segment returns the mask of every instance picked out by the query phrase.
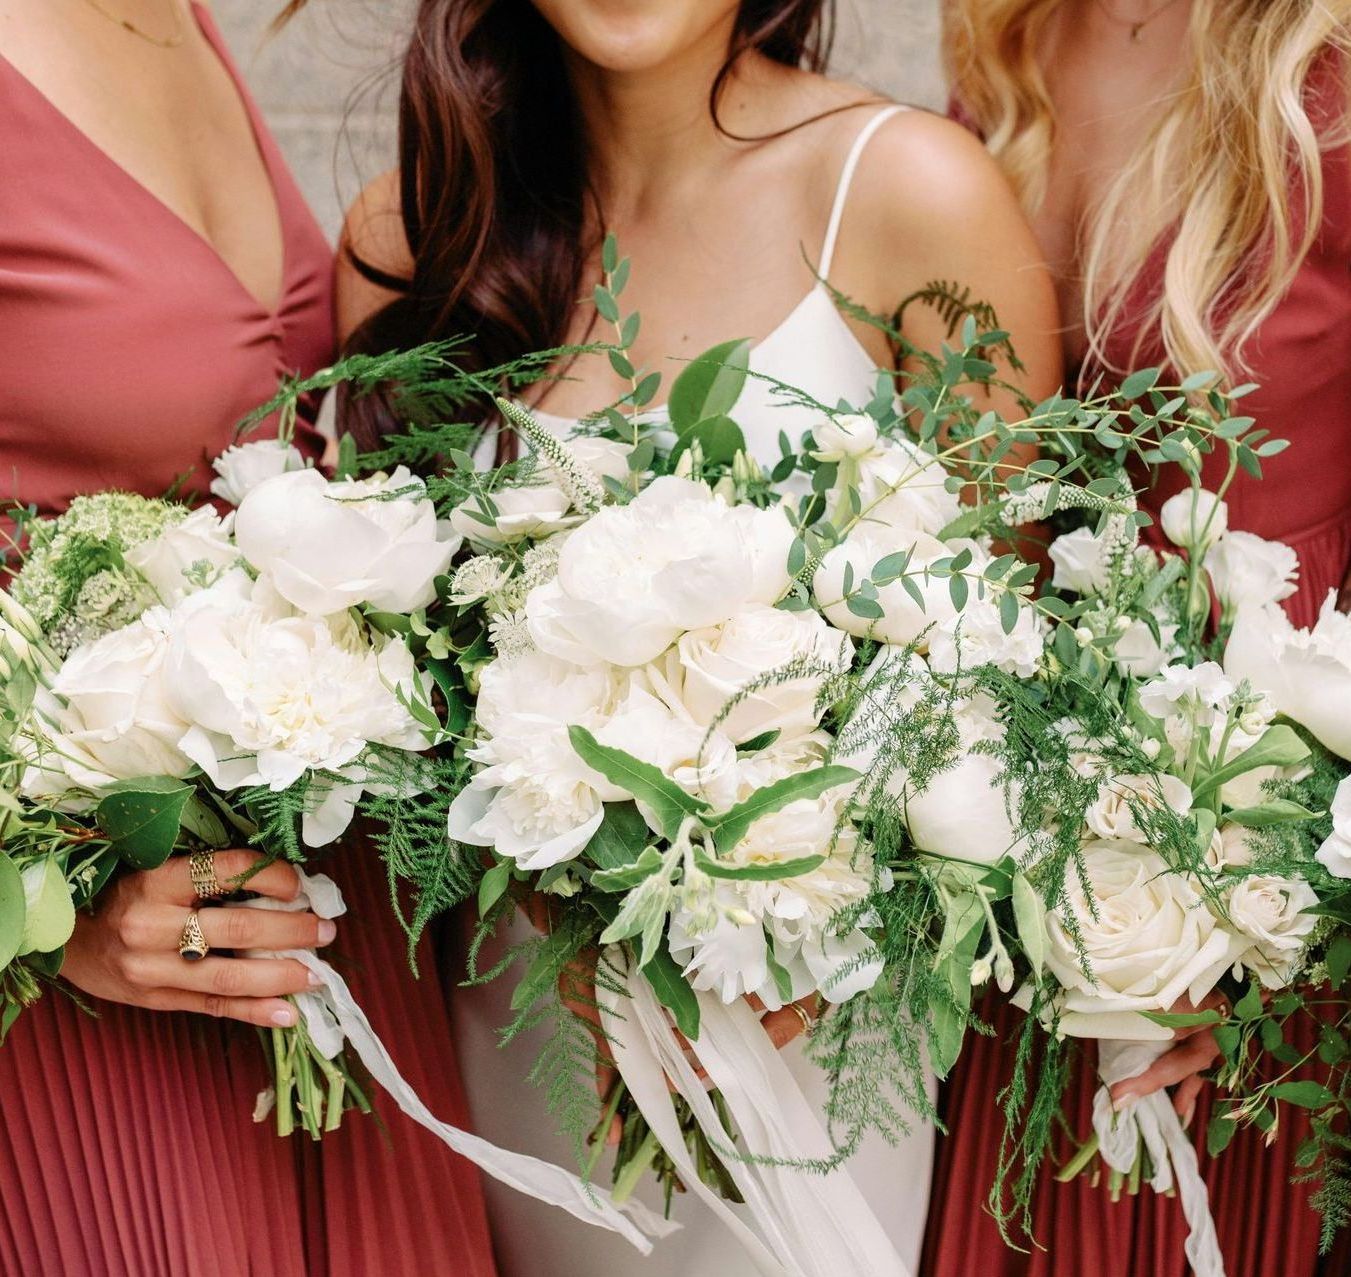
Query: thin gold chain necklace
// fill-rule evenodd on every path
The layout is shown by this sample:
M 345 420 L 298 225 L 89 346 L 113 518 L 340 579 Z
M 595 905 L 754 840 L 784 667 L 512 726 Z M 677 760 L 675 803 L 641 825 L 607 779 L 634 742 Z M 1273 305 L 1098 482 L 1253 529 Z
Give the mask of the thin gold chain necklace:
M 184 23 L 175 0 L 170 0 L 169 6 L 174 15 L 176 28 L 174 34 L 168 37 L 160 37 L 145 31 L 129 20 L 114 13 L 108 9 L 98 0 L 86 0 L 87 4 L 106 19 L 146 42 L 159 48 L 166 49 L 177 48 L 183 44 L 185 37 Z
M 1140 19 L 1128 19 L 1122 17 L 1111 9 L 1105 0 L 1095 0 L 1100 11 L 1112 21 L 1130 29 L 1130 40 L 1134 43 L 1141 43 L 1143 29 L 1176 4 L 1179 0 L 1164 0 Z

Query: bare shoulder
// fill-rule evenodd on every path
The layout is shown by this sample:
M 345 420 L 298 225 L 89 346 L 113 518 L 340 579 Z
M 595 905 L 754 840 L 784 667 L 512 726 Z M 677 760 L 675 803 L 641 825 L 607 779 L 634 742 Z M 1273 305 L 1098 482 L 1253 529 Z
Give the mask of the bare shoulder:
M 391 171 L 380 176 L 367 185 L 350 206 L 343 227 L 336 269 L 336 310 L 340 341 L 345 343 L 350 335 L 375 312 L 390 302 L 398 294 L 376 282 L 381 275 L 396 281 L 406 279 L 411 273 L 413 262 L 402 221 L 399 172 Z

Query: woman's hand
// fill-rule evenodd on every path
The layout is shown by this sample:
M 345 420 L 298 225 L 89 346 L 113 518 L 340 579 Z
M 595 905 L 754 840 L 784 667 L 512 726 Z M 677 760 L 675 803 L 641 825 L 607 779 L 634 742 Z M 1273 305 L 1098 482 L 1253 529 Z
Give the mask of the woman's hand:
M 189 857 L 175 857 L 157 869 L 127 875 L 108 890 L 96 915 L 81 914 L 67 948 L 61 974 L 80 990 L 97 998 L 155 1010 L 192 1011 L 266 1027 L 289 1027 L 297 1021 L 294 1007 L 282 998 L 314 986 L 309 970 L 294 960 L 209 956 L 193 963 L 182 959 L 177 948 L 190 911 L 199 903 L 189 875 Z M 206 941 L 214 950 L 309 949 L 332 942 L 336 925 L 309 912 L 201 908 L 198 918 Z M 279 900 L 293 900 L 299 891 L 299 879 L 291 865 L 277 861 L 244 878 L 264 857 L 252 851 L 234 850 L 214 854 L 215 873 L 220 884 L 242 879 L 245 890 Z
M 1173 1031 L 1178 1044 L 1163 1054 L 1143 1073 L 1112 1085 L 1110 1092 L 1114 1106 L 1120 1108 L 1127 1100 L 1141 1098 L 1168 1087 L 1177 1086 L 1172 1103 L 1184 1126 L 1188 1126 L 1193 1118 L 1196 1101 L 1207 1080 L 1202 1075 L 1220 1055 L 1220 1049 L 1215 1039 L 1213 1023 L 1180 1028 Z M 1185 998 L 1170 1008 L 1173 1013 L 1189 1014 L 1205 1010 L 1224 1010 L 1227 1004 L 1221 994 L 1212 991 L 1198 1007 Z

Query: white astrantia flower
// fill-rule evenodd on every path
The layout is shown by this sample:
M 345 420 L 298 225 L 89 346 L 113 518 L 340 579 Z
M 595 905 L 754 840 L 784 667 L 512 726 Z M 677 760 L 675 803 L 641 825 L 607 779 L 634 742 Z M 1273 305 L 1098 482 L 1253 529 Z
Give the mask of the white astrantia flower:
M 811 454 L 817 461 L 838 462 L 847 458 L 858 459 L 871 455 L 878 448 L 878 431 L 876 422 L 867 414 L 840 414 L 823 418 L 812 427 L 812 441 L 814 445 Z
M 1179 817 L 1184 817 L 1192 810 L 1192 790 L 1180 778 L 1167 774 L 1156 775 L 1122 775 L 1113 777 L 1099 787 L 1098 795 L 1085 813 L 1085 824 L 1099 838 L 1131 841 L 1146 844 L 1150 843 L 1150 833 L 1139 824 L 1139 812 L 1153 810 L 1172 810 Z
M 1338 785 L 1330 811 L 1333 821 L 1332 831 L 1324 841 L 1315 855 L 1315 859 L 1332 875 L 1339 878 L 1351 878 L 1351 777 L 1343 779 Z
M 1030 608 L 1020 604 L 1016 622 L 1011 631 L 1005 632 L 999 607 L 989 600 L 972 600 L 961 612 L 942 621 L 931 634 L 929 645 L 929 661 L 932 668 L 941 673 L 955 673 L 958 669 L 971 670 L 984 665 L 992 665 L 1007 673 L 1023 679 L 1034 677 L 1041 663 L 1045 644 L 1043 628 L 1036 613 Z
M 1227 893 L 1226 908 L 1229 922 L 1243 936 L 1252 942 L 1251 948 L 1242 958 L 1244 965 L 1258 977 L 1267 989 L 1277 989 L 1286 986 L 1302 965 L 1309 936 L 1318 924 L 1317 916 L 1306 911 L 1319 903 L 1317 894 L 1305 880 L 1258 874 L 1244 877 Z
M 1055 538 L 1050 544 L 1048 553 L 1054 566 L 1052 587 L 1084 595 L 1097 594 L 1107 587 L 1109 576 L 1109 562 L 1106 545 L 1090 527 L 1082 526 Z
M 581 665 L 603 661 L 632 668 L 656 659 L 686 631 L 721 624 L 752 604 L 773 605 L 789 588 L 787 560 L 794 533 L 782 510 L 728 505 L 704 484 L 668 476 L 655 480 L 628 505 L 604 507 L 568 536 L 559 553 L 557 577 L 530 592 L 525 606 L 532 634 L 539 649 Z
M 1173 544 L 1194 551 L 1203 551 L 1223 535 L 1228 529 L 1228 509 L 1226 503 L 1215 494 L 1204 489 L 1194 490 L 1190 488 L 1174 495 L 1164 502 L 1160 510 L 1160 524 L 1165 535 Z
M 127 549 L 124 557 L 152 586 L 163 604 L 172 605 L 189 593 L 212 583 L 225 571 L 239 563 L 241 555 L 231 538 L 233 514 L 221 519 L 211 507 L 202 507 L 188 513 L 183 519 L 169 524 L 154 537 Z
M 229 447 L 213 461 L 212 467 L 217 476 L 210 484 L 210 493 L 233 506 L 239 506 L 248 493 L 264 481 L 278 475 L 305 469 L 308 463 L 299 450 L 284 440 L 275 438 L 255 441 Z
M 360 604 L 395 613 L 411 613 L 435 601 L 435 579 L 446 572 L 461 539 L 439 525 L 433 504 L 425 495 L 425 485 L 402 466 L 392 472 L 357 480 L 329 481 L 314 469 L 289 473 L 264 481 L 246 496 L 235 516 L 235 540 L 244 558 L 294 607 L 317 616 L 332 614 Z
M 1229 531 L 1214 544 L 1205 555 L 1204 562 L 1217 596 L 1224 607 L 1231 610 L 1244 606 L 1262 607 L 1290 597 L 1296 591 L 1298 578 L 1298 557 L 1292 548 L 1281 542 L 1267 540 L 1247 532 Z
M 491 554 L 480 554 L 469 558 L 456 569 L 451 581 L 449 601 L 457 606 L 465 606 L 496 595 L 506 587 L 512 576 L 511 565 L 503 559 Z

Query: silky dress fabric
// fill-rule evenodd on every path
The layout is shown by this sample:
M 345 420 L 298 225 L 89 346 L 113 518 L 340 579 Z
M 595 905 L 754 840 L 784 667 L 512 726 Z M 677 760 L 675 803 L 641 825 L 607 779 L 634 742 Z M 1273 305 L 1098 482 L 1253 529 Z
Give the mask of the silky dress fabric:
M 250 1119 L 267 1074 L 256 1030 L 183 1013 L 155 1013 L 101 1002 L 96 1019 L 51 990 L 17 1022 L 0 1053 L 0 1272 L 28 1277 L 306 1277 L 443 1272 L 488 1277 L 495 1273 L 477 1171 L 377 1097 L 381 1121 L 355 1115 L 317 1146 Z M 230 444 L 237 419 L 275 393 L 280 376 L 313 372 L 333 356 L 331 253 L 252 103 L 244 96 L 273 185 L 285 243 L 284 295 L 274 312 L 251 296 L 209 244 L 87 139 L 9 64 L 0 57 L 0 325 L 6 356 L 0 407 L 0 497 L 57 513 L 77 494 L 113 488 L 159 495 L 175 484 L 200 495 L 209 481 L 209 458 Z M 332 954 L 402 1069 L 439 1117 L 467 1121 L 443 996 L 430 952 L 422 952 L 422 982 L 409 974 L 403 935 L 391 915 L 383 870 L 372 848 L 356 840 L 320 866 L 340 880 L 351 908 Z M 200 26 L 245 94 L 210 15 L 198 8 Z M 298 441 L 313 454 L 320 440 L 303 426 Z
M 1262 388 L 1240 401 L 1238 410 L 1292 446 L 1264 462 L 1260 482 L 1241 472 L 1228 494 L 1230 526 L 1289 543 L 1300 556 L 1300 589 L 1285 605 L 1296 625 L 1311 625 L 1329 590 L 1339 589 L 1351 560 L 1351 149 L 1341 148 L 1324 155 L 1324 219 L 1317 242 L 1283 300 L 1258 332 L 1249 350 L 1252 380 Z M 1188 1231 L 1178 1202 L 1147 1189 L 1113 1204 L 1104 1186 L 1092 1187 L 1086 1178 L 1059 1185 L 1045 1172 L 1038 1187 L 1032 1235 L 1037 1245 L 1025 1253 L 1006 1247 L 984 1203 L 995 1176 L 1002 1124 L 995 1101 L 1010 1075 L 1021 1015 L 999 996 L 985 998 L 981 1014 L 996 1030 L 994 1037 L 970 1036 L 940 1102 L 949 1135 L 939 1138 L 923 1277 L 1183 1277 L 1188 1270 L 1182 1249 Z M 1351 1268 L 1345 1234 L 1330 1257 L 1318 1259 L 1319 1218 L 1308 1202 L 1317 1185 L 1291 1183 L 1296 1152 L 1310 1130 L 1305 1111 L 1283 1104 L 1278 1139 L 1268 1148 L 1255 1128 L 1242 1128 L 1219 1159 L 1205 1152 L 1205 1134 L 1216 1092 L 1209 1086 L 1198 1103 L 1192 1126 L 1229 1277 L 1343 1277 Z M 1065 1097 L 1069 1127 L 1079 1139 L 1090 1134 L 1095 1059 L 1090 1044 Z M 1162 363 L 1157 341 L 1137 344 L 1138 330 L 1124 328 L 1111 339 L 1108 357 L 1117 368 Z M 1164 499 L 1186 484 L 1172 475 L 1143 496 L 1142 504 L 1156 516 Z M 1315 82 L 1315 106 L 1329 124 L 1340 86 Z M 1318 1041 L 1314 1021 L 1291 1022 L 1294 1045 L 1309 1051 Z M 1208 458 L 1204 480 L 1213 490 L 1223 479 L 1224 459 Z M 1062 1138 L 1055 1159 L 1062 1164 L 1072 1149 Z
M 649 1277 L 755 1277 L 756 1270 L 721 1222 L 692 1195 L 676 1196 L 671 1210 L 682 1231 L 659 1242 L 650 1258 L 640 1260 L 619 1238 L 587 1228 L 535 1202 L 488 1183 L 487 1192 L 502 1272 L 507 1277 L 588 1277 L 610 1273 Z M 525 1080 L 542 1041 L 526 1037 L 499 1049 L 495 1032 L 510 1021 L 510 978 L 455 992 L 455 1019 L 460 1032 L 461 1063 L 478 1132 L 493 1141 L 567 1165 L 576 1158 L 569 1141 L 557 1133 L 539 1092 Z M 860 406 L 872 400 L 879 374 L 875 363 L 837 310 L 825 285 L 818 284 L 749 354 L 750 371 L 788 383 L 831 405 L 842 398 Z M 847 1169 L 912 1272 L 918 1264 L 932 1164 L 933 1126 L 914 1117 L 909 1136 L 894 1147 L 871 1135 Z M 778 459 L 780 429 L 796 442 L 816 418 L 810 410 L 780 402 L 764 381 L 750 378 L 734 411 L 751 451 L 768 470 Z M 876 127 L 903 108 L 893 106 L 877 113 L 864 125 L 842 170 L 818 270 L 827 279 L 856 163 Z M 829 1097 L 826 1080 L 798 1040 L 784 1049 L 789 1068 L 818 1112 Z M 479 960 L 484 970 L 513 942 L 529 937 L 529 925 L 523 921 Z M 537 411 L 540 421 L 566 437 L 576 421 Z M 654 1209 L 662 1209 L 661 1195 L 648 1183 L 638 1193 Z

